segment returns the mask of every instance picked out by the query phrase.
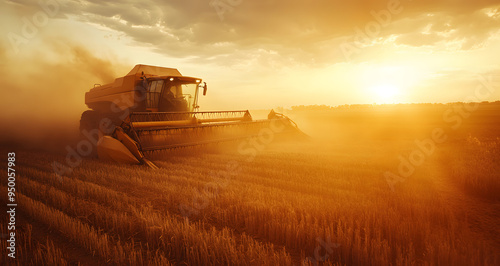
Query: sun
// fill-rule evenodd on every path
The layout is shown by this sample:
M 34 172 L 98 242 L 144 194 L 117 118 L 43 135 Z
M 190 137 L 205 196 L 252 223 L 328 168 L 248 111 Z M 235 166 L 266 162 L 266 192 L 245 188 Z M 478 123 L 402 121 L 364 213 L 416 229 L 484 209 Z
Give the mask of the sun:
M 394 103 L 396 97 L 400 92 L 399 88 L 393 85 L 389 84 L 381 84 L 383 85 L 379 85 L 371 87 L 371 90 L 373 94 L 375 102 L 380 103 Z

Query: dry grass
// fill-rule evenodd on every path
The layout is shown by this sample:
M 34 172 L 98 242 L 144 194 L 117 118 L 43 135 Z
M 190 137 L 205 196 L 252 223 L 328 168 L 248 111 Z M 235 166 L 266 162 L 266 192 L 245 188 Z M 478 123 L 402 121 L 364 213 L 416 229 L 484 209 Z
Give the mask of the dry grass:
M 462 188 L 479 197 L 494 200 L 500 200 L 500 180 L 499 176 L 500 170 L 500 164 L 497 163 L 500 156 L 500 138 L 493 140 L 481 140 L 476 137 L 469 136 L 466 141 L 465 145 L 456 147 L 450 150 L 449 156 L 452 158 L 449 168 L 454 179 Z
M 334 136 L 319 136 L 324 142 L 277 144 L 268 147 L 252 160 L 234 150 L 223 153 L 206 152 L 195 155 L 178 155 L 156 163 L 162 169 L 155 171 L 142 167 L 111 164 L 94 160 L 86 160 L 69 175 L 59 178 L 51 171 L 50 162 L 65 160 L 62 156 L 36 152 L 18 152 L 19 213 L 46 227 L 57 228 L 59 241 L 53 242 L 47 239 L 27 240 L 20 246 L 34 256 L 30 259 L 23 253 L 28 264 L 63 264 L 70 261 L 58 243 L 68 242 L 81 248 L 90 260 L 122 265 L 161 265 L 170 264 L 207 265 L 284 265 L 314 264 L 326 258 L 325 265 L 496 265 L 500 264 L 498 230 L 494 222 L 486 226 L 472 218 L 469 209 L 475 208 L 480 217 L 483 209 L 496 209 L 500 189 L 498 178 L 499 140 L 479 135 L 467 139 L 460 136 L 438 147 L 433 155 L 409 177 L 391 191 L 382 173 L 396 169 L 398 155 L 406 154 L 414 148 L 413 136 L 396 136 L 397 141 L 377 138 L 378 132 L 358 141 L 349 140 L 345 131 L 341 142 Z M 322 244 L 327 240 L 334 244 L 329 250 Z M 494 201 L 490 203 L 480 202 L 483 197 Z M 484 217 L 498 221 L 499 216 Z M 331 129 L 339 129 L 333 122 Z M 1 180 L 2 190 L 7 185 Z M 421 128 L 418 132 L 430 132 Z
M 52 265 L 59 265 L 63 266 L 68 265 L 67 261 L 65 260 L 62 252 L 59 248 L 55 247 L 53 242 L 47 239 L 46 243 L 45 245 L 38 243 L 36 249 L 33 253 L 34 258 L 33 259 L 35 264 Z

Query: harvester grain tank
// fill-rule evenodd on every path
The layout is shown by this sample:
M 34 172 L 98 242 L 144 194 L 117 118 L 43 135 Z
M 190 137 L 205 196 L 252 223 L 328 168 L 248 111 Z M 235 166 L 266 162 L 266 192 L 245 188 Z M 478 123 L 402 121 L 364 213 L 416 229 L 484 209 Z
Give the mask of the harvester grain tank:
M 270 128 L 275 128 L 278 123 L 281 130 L 274 133 L 304 136 L 295 123 L 285 116 L 271 111 L 267 119 L 261 120 L 253 120 L 248 110 L 199 112 L 198 100 L 201 88 L 204 96 L 207 92 L 207 85 L 199 78 L 183 76 L 177 69 L 144 65 L 137 65 L 126 75 L 117 79 L 112 83 L 104 85 L 96 84 L 90 91 L 85 94 L 85 103 L 90 108 L 81 115 L 80 130 L 99 130 L 102 134 L 97 144 L 97 153 L 99 158 L 128 163 L 142 163 L 157 168 L 152 162 L 147 159 L 147 155 L 179 148 L 229 141 L 237 139 L 254 137 Z

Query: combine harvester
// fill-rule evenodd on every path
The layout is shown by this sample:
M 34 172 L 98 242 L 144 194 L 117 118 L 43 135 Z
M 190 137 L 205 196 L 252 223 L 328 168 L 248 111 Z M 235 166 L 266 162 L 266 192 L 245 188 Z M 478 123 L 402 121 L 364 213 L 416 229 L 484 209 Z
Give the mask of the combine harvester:
M 299 137 L 306 137 L 304 133 L 300 131 L 292 120 L 271 110 L 266 120 L 253 120 L 248 110 L 238 111 L 222 111 L 198 112 L 199 89 L 203 89 L 203 96 L 207 91 L 207 85 L 199 78 L 184 76 L 176 69 L 144 65 L 136 65 L 126 76 L 118 78 L 112 83 L 104 85 L 95 84 L 93 88 L 85 94 L 85 103 L 91 109 L 83 113 L 80 122 L 80 131 L 98 129 L 102 133 L 97 145 L 97 154 L 99 158 L 119 162 L 144 164 L 156 169 L 157 167 L 147 158 L 159 152 L 186 147 L 190 147 L 254 137 L 269 138 L 270 134 L 284 134 Z

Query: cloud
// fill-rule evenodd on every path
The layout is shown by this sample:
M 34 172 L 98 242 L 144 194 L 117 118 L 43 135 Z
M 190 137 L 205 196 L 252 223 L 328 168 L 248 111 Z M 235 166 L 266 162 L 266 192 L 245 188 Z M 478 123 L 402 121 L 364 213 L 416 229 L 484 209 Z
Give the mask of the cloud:
M 201 59 L 205 60 L 214 59 L 221 59 L 221 64 L 228 64 L 224 59 L 231 58 L 236 61 L 246 54 L 253 53 L 257 54 L 262 50 L 278 51 L 284 65 L 290 61 L 301 62 L 303 58 L 307 58 L 304 64 L 319 65 L 333 61 L 341 61 L 336 54 L 340 39 L 355 36 L 355 28 L 363 28 L 370 22 L 376 21 L 371 13 L 389 9 L 387 5 L 398 4 L 403 8 L 402 12 L 391 16 L 391 25 L 383 29 L 377 37 L 382 38 L 397 35 L 397 43 L 412 46 L 431 46 L 443 41 L 462 40 L 462 49 L 471 49 L 481 46 L 499 26 L 498 17 L 490 17 L 483 12 L 485 8 L 498 8 L 498 0 L 465 1 L 427 0 L 420 1 L 398 0 L 385 0 L 381 1 L 363 0 L 345 1 L 317 0 L 313 1 L 283 0 L 230 1 L 226 0 L 184 1 L 122 0 L 110 2 L 91 0 L 62 1 L 61 13 L 89 23 L 95 23 L 122 33 L 134 40 L 138 46 L 151 45 L 155 51 L 170 57 Z M 223 11 L 223 21 L 212 4 L 222 2 L 231 8 Z M 10 0 L 21 5 L 35 5 L 26 0 Z M 418 32 L 427 25 L 432 25 L 429 34 Z M 325 50 L 324 43 L 338 46 Z
M 461 13 L 455 14 L 451 14 L 444 12 L 422 14 L 411 23 L 414 25 L 422 25 L 413 31 L 406 30 L 400 31 L 396 43 L 412 46 L 433 46 L 440 43 L 453 42 L 461 42 L 460 50 L 468 50 L 482 47 L 489 38 L 500 30 L 500 16 L 495 16 L 488 12 L 499 12 L 494 8 L 489 9 L 480 9 L 470 13 L 465 14 Z

